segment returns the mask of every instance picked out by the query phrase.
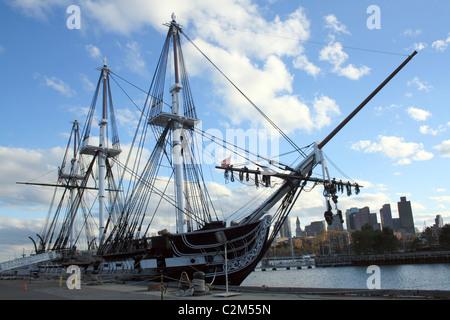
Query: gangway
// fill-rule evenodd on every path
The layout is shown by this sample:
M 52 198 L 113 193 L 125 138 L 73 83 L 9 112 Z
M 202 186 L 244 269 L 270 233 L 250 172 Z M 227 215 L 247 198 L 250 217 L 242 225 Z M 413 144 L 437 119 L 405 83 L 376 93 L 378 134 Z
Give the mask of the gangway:
M 35 264 L 44 262 L 48 262 L 53 260 L 57 260 L 62 258 L 62 254 L 58 252 L 45 252 L 47 253 L 42 253 L 12 260 L 6 262 L 0 263 L 0 273 L 2 272 L 25 267 Z

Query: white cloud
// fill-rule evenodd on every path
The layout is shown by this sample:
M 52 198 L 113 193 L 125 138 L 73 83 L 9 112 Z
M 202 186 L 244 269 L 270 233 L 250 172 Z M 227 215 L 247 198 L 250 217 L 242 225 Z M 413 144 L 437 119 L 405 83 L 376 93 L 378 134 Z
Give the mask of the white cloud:
M 315 115 L 314 117 L 315 123 L 319 128 L 324 127 L 330 125 L 332 120 L 330 116 L 340 115 L 341 113 L 337 104 L 336 105 L 336 101 L 326 96 L 322 96 L 318 99 L 316 98 L 314 102 L 313 107 L 315 111 Z
M 450 202 L 450 196 L 440 196 L 436 197 L 429 197 L 432 199 L 439 202 Z
M 426 121 L 432 115 L 429 111 L 418 108 L 413 107 L 409 107 L 407 110 L 408 115 L 414 120 L 417 121 Z
M 419 42 L 421 43 L 414 43 L 414 50 L 419 51 L 423 50 L 424 49 L 428 46 L 428 44 L 424 42 Z
M 352 80 L 357 80 L 363 76 L 369 74 L 370 72 L 370 68 L 366 66 L 362 66 L 358 68 L 351 64 L 348 65 L 340 69 L 339 74 L 348 78 Z
M 432 147 L 437 150 L 439 150 L 438 151 L 442 157 L 450 157 L 450 140 L 445 140 L 440 144 L 436 146 Z
M 421 128 L 419 129 L 420 133 L 427 135 L 431 135 L 435 136 L 439 134 L 440 133 L 444 132 L 448 129 L 443 126 L 444 125 L 439 125 L 437 129 L 433 129 L 428 126 L 430 125 L 424 125 L 419 127 Z
M 71 87 L 62 80 L 54 76 L 49 77 L 44 75 L 44 76 L 39 75 L 41 74 L 35 73 L 33 77 L 36 79 L 38 79 L 42 80 L 44 85 L 53 89 L 59 92 L 59 93 L 68 97 L 72 97 L 76 94 L 75 90 L 71 89 Z
M 221 62 L 221 68 L 246 95 L 271 119 L 286 133 L 299 129 L 309 132 L 320 129 L 329 122 L 336 113 L 337 104 L 331 99 L 323 96 L 312 103 L 322 103 L 323 105 L 310 106 L 295 95 L 291 95 L 293 78 L 281 59 L 275 56 L 269 56 L 262 67 L 257 66 L 244 56 L 242 56 L 235 52 L 231 53 L 225 50 L 218 48 L 200 40 L 196 40 L 203 50 L 212 60 Z M 267 122 L 260 117 L 255 117 L 255 110 L 243 97 L 222 78 L 213 78 L 225 103 L 221 110 L 224 115 L 230 118 L 232 124 L 236 125 L 248 120 L 255 126 L 267 127 Z M 328 108 L 324 105 L 328 103 L 332 103 Z
M 330 30 L 335 33 L 342 33 L 350 35 L 350 32 L 348 31 L 346 26 L 340 22 L 334 14 L 330 14 L 324 17 L 325 23 L 325 28 Z
M 62 94 L 68 97 L 70 97 L 74 96 L 76 92 L 72 89 L 65 82 L 60 79 L 53 76 L 51 77 L 44 76 L 45 83 L 47 86 L 52 88 Z
M 450 33 L 445 40 L 436 40 L 436 41 L 432 43 L 432 48 L 436 50 L 437 51 L 443 52 L 447 49 L 450 42 Z
M 414 29 L 408 28 L 402 33 L 403 36 L 408 37 L 414 37 L 419 35 L 422 34 L 422 30 L 420 29 L 412 30 Z
M 20 10 L 27 16 L 35 18 L 42 20 L 46 20 L 48 14 L 52 12 L 53 8 L 56 7 L 66 8 L 71 4 L 73 4 L 73 1 L 67 0 L 10 0 L 12 1 L 7 1 L 11 6 Z
M 433 86 L 427 83 L 428 82 L 421 81 L 418 77 L 414 77 L 414 78 L 408 81 L 407 84 L 408 86 L 412 86 L 416 87 L 419 91 L 424 91 L 429 92 L 432 88 L 433 90 Z
M 352 80 L 357 80 L 363 76 L 369 74 L 371 70 L 368 66 L 355 67 L 352 63 L 345 66 L 342 66 L 348 58 L 348 54 L 343 51 L 342 43 L 332 41 L 325 47 L 320 51 L 319 56 L 319 60 L 327 61 L 334 66 L 333 72 L 341 76 L 344 76 Z
M 294 67 L 303 70 L 307 73 L 315 77 L 320 74 L 321 70 L 321 69 L 309 61 L 307 57 L 304 55 L 299 55 L 294 61 L 293 63 Z
M 420 126 L 420 133 L 424 134 L 437 135 L 438 133 L 438 131 L 436 130 L 430 129 L 428 125 L 422 125 L 424 126 Z
M 92 92 L 95 90 L 96 86 L 92 83 L 87 75 L 83 74 L 80 75 L 80 81 L 81 79 L 83 89 L 88 92 Z
M 276 16 L 268 20 L 263 14 L 258 3 L 252 0 L 224 0 L 219 3 L 206 0 L 196 0 L 188 1 L 178 0 L 162 2 L 155 0 L 131 0 L 126 2 L 119 0 L 79 0 L 79 4 L 82 9 L 83 19 L 87 20 L 88 26 L 98 28 L 103 32 L 111 32 L 128 35 L 140 31 L 145 27 L 149 26 L 158 30 L 163 34 L 167 32 L 167 28 L 161 24 L 170 21 L 170 15 L 176 7 L 177 22 L 190 31 L 189 35 L 194 41 L 220 68 L 232 80 L 280 127 L 287 132 L 297 129 L 310 131 L 318 127 L 313 123 L 316 119 L 328 124 L 318 115 L 314 115 L 315 108 L 292 93 L 293 75 L 282 58 L 289 57 L 295 67 L 304 70 L 308 75 L 317 76 L 320 72 L 320 68 L 314 65 L 304 53 L 303 41 L 310 39 L 310 22 L 303 7 L 299 7 L 284 17 Z M 189 72 L 191 76 L 211 77 L 216 84 L 217 91 L 225 101 L 221 111 L 232 120 L 234 124 L 247 120 L 255 123 L 254 111 L 251 106 L 243 101 L 229 85 L 217 79 L 217 73 L 212 73 L 199 63 L 200 55 L 187 45 L 184 49 L 184 55 L 189 61 Z M 122 47 L 125 54 L 125 65 L 134 72 L 141 75 L 147 75 L 145 59 L 141 45 L 135 41 L 131 41 Z M 368 72 L 368 68 L 357 68 L 352 65 L 339 65 L 340 74 L 353 79 L 357 79 Z M 347 33 L 345 26 L 331 16 L 326 23 L 336 32 Z M 91 45 L 85 49 L 94 56 L 101 54 Z M 324 112 L 330 119 L 334 113 L 332 108 Z M 64 87 L 62 83 L 54 82 L 53 86 L 59 85 L 61 91 Z M 57 6 L 52 1 L 49 6 Z
M 97 47 L 95 45 L 89 44 L 90 45 L 86 45 L 85 48 L 87 51 L 90 57 L 94 58 L 98 58 L 101 57 L 101 50 Z
M 2 54 L 6 52 L 6 49 L 2 46 L 0 44 L 0 54 Z
M 2 170 L 0 170 L 0 181 L 3 181 L 0 185 L 0 202 L 3 206 L 10 207 L 20 206 L 22 208 L 29 208 L 25 210 L 35 210 L 36 205 L 48 206 L 50 202 L 52 191 L 16 184 L 16 182 L 21 182 L 30 181 L 39 177 L 46 173 L 53 172 L 53 175 L 44 178 L 46 179 L 53 178 L 52 184 L 56 179 L 56 169 L 63 157 L 64 151 L 62 148 L 55 148 L 48 150 L 29 150 L 21 148 L 12 148 L 0 146 L 0 161 L 2 164 Z
M 141 45 L 134 41 L 129 43 L 125 44 L 126 50 L 125 48 L 126 54 L 125 63 L 128 68 L 132 71 L 138 74 L 144 75 L 147 73 L 146 70 L 146 64 L 145 60 L 142 56 L 141 49 Z
M 28 255 L 34 253 L 34 247 L 29 238 L 30 236 L 37 240 L 35 234 L 41 233 L 44 223 L 44 219 L 40 218 L 32 219 L 25 219 L 9 218 L 4 216 L 0 216 L 0 262 L 7 261 L 20 257 L 23 252 Z
M 358 151 L 362 151 L 366 153 L 380 153 L 389 158 L 397 161 L 396 164 L 401 165 L 409 164 L 413 161 L 422 161 L 431 159 L 434 155 L 431 153 L 424 150 L 423 143 L 405 142 L 403 137 L 387 136 L 380 136 L 378 138 L 378 142 L 374 142 L 367 140 L 360 141 L 352 145 L 351 149 Z

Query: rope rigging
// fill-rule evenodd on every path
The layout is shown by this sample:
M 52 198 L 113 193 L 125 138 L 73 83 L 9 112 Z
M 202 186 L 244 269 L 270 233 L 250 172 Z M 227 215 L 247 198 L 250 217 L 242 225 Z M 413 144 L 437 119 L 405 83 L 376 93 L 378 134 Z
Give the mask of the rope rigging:
M 230 78 L 226 76 L 224 72 L 203 52 L 181 29 L 180 32 L 206 59 L 238 92 L 253 106 L 270 125 L 296 150 L 306 158 L 306 154 L 296 145 L 294 141 L 287 136 L 265 113 L 246 95 L 244 93 Z

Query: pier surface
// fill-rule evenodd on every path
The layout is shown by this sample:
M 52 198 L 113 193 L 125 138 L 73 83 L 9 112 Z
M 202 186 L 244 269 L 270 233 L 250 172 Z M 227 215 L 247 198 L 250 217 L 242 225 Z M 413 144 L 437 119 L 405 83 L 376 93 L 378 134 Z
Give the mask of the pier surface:
M 347 289 L 304 288 L 272 287 L 230 287 L 230 292 L 239 293 L 237 295 L 224 298 L 213 295 L 225 291 L 224 288 L 215 288 L 209 295 L 195 296 L 180 296 L 176 284 L 172 284 L 163 291 L 162 298 L 159 284 L 137 283 L 81 283 L 81 289 L 68 289 L 64 280 L 62 284 L 57 280 L 38 280 L 20 279 L 18 280 L 0 280 L 0 300 L 162 300 L 176 300 L 191 301 L 214 300 L 218 301 L 229 300 L 259 300 L 263 301 L 272 300 L 327 300 L 378 299 L 382 300 L 389 299 L 450 299 L 450 291 L 402 290 L 383 290 Z

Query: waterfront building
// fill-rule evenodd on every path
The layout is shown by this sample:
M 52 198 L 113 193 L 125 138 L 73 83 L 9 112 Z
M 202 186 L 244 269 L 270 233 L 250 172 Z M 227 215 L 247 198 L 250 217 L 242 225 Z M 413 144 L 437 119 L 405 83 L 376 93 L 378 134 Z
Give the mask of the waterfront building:
M 415 230 L 413 216 L 410 201 L 406 201 L 406 197 L 400 197 L 400 202 L 397 202 L 400 222 L 401 231 L 403 236 L 415 236 Z

